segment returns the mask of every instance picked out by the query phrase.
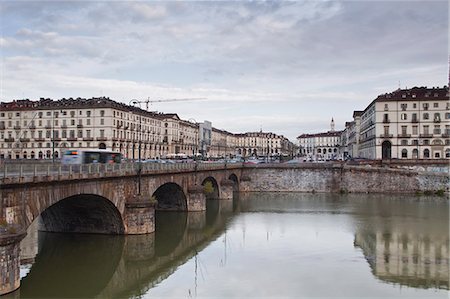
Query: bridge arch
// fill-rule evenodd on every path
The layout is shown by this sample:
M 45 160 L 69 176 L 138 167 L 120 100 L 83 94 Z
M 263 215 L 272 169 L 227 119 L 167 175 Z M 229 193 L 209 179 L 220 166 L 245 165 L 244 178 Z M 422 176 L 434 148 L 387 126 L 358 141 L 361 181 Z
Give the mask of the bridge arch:
M 157 210 L 180 211 L 187 211 L 187 201 L 186 196 L 182 188 L 178 184 L 170 182 L 171 183 L 166 183 L 162 185 L 153 193 L 152 197 L 154 197 L 158 203 L 157 206 Z
M 90 233 L 107 234 L 124 234 L 125 230 L 121 214 L 113 203 L 106 198 L 98 195 L 90 194 L 79 194 L 62 199 L 41 212 L 41 225 L 40 230 L 52 232 Z
M 233 192 L 239 192 L 239 180 L 236 174 L 232 173 L 228 178 L 229 180 L 233 181 Z
M 204 188 L 204 192 L 206 199 L 219 199 L 219 186 L 215 178 L 211 176 L 210 176 L 208 177 L 207 177 L 203 180 L 202 185 Z M 212 190 L 211 188 L 212 186 Z

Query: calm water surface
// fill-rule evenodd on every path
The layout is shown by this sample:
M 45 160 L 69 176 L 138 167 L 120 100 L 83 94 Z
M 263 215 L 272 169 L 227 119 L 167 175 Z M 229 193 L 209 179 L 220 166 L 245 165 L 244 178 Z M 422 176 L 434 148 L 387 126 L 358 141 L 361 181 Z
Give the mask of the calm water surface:
M 17 298 L 59 298 L 63 297 L 138 298 L 255 297 L 270 297 L 413 298 L 449 298 L 449 202 L 442 199 L 389 196 L 254 193 L 233 201 L 208 201 L 207 212 L 185 213 L 157 213 L 156 234 L 144 236 L 77 235 L 29 232 L 30 237 L 22 243 L 21 290 L 13 295 Z

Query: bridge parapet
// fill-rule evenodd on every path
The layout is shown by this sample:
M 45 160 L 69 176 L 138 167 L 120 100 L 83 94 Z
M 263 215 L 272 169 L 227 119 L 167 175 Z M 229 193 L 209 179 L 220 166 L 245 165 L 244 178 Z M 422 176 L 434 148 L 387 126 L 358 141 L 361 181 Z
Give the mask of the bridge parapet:
M 0 179 L 2 184 L 33 183 L 38 182 L 63 181 L 77 179 L 92 179 L 106 177 L 113 177 L 134 176 L 138 174 L 145 175 L 175 173 L 231 169 L 238 169 L 242 167 L 242 163 L 227 164 L 225 163 L 175 163 L 171 164 L 149 163 L 134 163 L 112 164 L 85 164 L 77 165 L 45 164 L 39 163 L 33 164 L 28 163 L 26 164 L 5 164 L 0 167 Z

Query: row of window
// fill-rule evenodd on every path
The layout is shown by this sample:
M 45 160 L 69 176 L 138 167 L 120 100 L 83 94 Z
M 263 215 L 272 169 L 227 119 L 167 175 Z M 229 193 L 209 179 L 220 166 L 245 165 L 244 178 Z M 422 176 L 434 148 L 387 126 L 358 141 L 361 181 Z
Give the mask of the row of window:
M 417 149 L 413 149 L 411 153 L 412 154 L 410 157 L 407 149 L 402 149 L 401 152 L 401 158 L 410 158 L 415 159 L 419 158 L 418 155 L 419 151 Z M 431 153 L 429 149 L 424 149 L 423 152 L 423 158 L 429 158 L 431 157 Z M 434 151 L 433 154 L 434 154 L 434 158 L 438 158 L 437 159 L 441 158 L 442 152 L 440 151 Z M 446 149 L 445 152 L 445 156 L 446 158 L 450 158 L 450 149 Z
M 430 103 L 426 102 L 421 104 L 423 105 L 422 106 L 423 110 L 428 110 L 430 107 Z M 406 103 L 401 103 L 400 106 L 402 111 L 403 111 L 407 110 L 408 106 L 408 104 Z M 433 108 L 440 108 L 440 106 L 438 102 L 434 102 L 433 104 Z M 389 110 L 389 106 L 386 102 L 384 105 L 384 110 Z M 417 103 L 412 103 L 412 107 L 413 109 L 417 109 Z M 450 106 L 449 103 L 446 103 L 446 106 L 447 110 Z
M 440 121 L 441 119 L 441 114 L 437 112 L 433 114 L 433 121 Z M 418 123 L 419 119 L 416 112 L 411 114 L 411 120 L 413 121 L 417 121 Z M 408 120 L 408 114 L 406 113 L 401 113 L 400 115 L 400 119 L 403 120 Z M 422 119 L 425 120 L 429 120 L 430 118 L 430 114 L 428 113 L 423 113 L 422 115 Z M 384 114 L 383 117 L 383 122 L 388 122 L 390 121 L 389 116 L 389 114 Z M 445 113 L 445 119 L 450 120 L 450 113 Z
M 68 111 L 60 110 L 62 111 L 53 111 L 53 115 L 52 116 L 52 111 L 49 111 L 45 112 L 45 115 L 50 117 L 57 118 L 58 118 L 60 114 L 63 116 L 67 116 L 69 112 L 69 113 L 71 117 L 75 117 L 76 113 L 76 111 Z M 14 114 L 13 112 L 10 112 L 6 113 L 1 111 L 0 116 L 1 117 L 5 117 L 12 118 Z M 43 110 L 38 112 L 36 112 L 33 114 L 39 118 L 43 118 L 44 114 Z M 93 113 L 89 110 L 87 111 L 86 112 L 86 117 L 91 117 Z M 105 112 L 104 110 L 100 110 L 100 117 L 104 117 L 105 116 Z M 22 113 L 18 112 L 15 112 L 15 118 L 16 117 L 20 117 Z M 79 110 L 79 115 L 82 116 L 83 114 L 83 110 Z M 25 116 L 26 118 L 26 114 L 25 112 Z

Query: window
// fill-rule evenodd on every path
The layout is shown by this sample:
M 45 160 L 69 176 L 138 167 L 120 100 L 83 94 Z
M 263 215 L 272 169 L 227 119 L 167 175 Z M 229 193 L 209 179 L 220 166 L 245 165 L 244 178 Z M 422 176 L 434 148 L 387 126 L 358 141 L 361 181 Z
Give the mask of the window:
M 407 126 L 401 126 L 401 133 L 402 135 L 406 135 L 407 133 Z
M 416 139 L 414 140 L 412 140 L 412 145 L 416 146 L 419 145 L 418 140 Z
M 62 130 L 62 138 L 67 138 L 67 130 Z
M 429 118 L 429 114 L 428 113 L 424 113 L 423 115 L 423 119 L 426 120 L 430 119 Z
M 446 119 L 450 119 L 450 113 L 446 113 L 445 116 Z
M 91 111 L 86 111 L 87 118 L 88 117 L 92 116 L 91 115 Z
M 407 114 L 406 113 L 402 113 L 401 116 L 401 120 L 407 120 Z
M 417 135 L 418 133 L 418 126 L 412 126 L 412 133 L 413 135 Z
M 404 111 L 407 109 L 407 105 L 408 104 L 405 103 L 401 104 L 401 108 L 403 112 Z
M 83 130 L 78 130 L 78 138 L 82 138 L 83 136 Z
M 91 124 L 90 119 L 86 119 L 86 125 L 90 125 Z
M 424 158 L 430 158 L 430 153 L 429 149 L 425 149 L 424 152 Z
M 429 103 L 423 103 L 423 108 L 424 110 L 428 110 L 429 106 Z
M 70 111 L 70 116 L 73 117 L 75 116 L 75 111 Z
M 388 122 L 389 122 L 388 114 L 384 114 L 383 117 L 383 122 L 387 123 Z
M 434 108 L 438 108 L 439 107 L 439 103 L 434 103 L 433 106 Z
M 49 111 L 47 112 L 46 113 L 47 116 L 51 116 L 51 112 Z
M 429 145 L 430 143 L 428 139 L 424 139 L 426 140 L 423 140 L 423 145 Z
M 103 117 L 105 116 L 105 111 L 104 110 L 100 110 L 100 116 Z
M 434 113 L 434 121 L 440 121 L 440 113 Z
M 441 132 L 440 125 L 435 125 L 434 127 L 433 134 L 441 134 Z
M 434 153 L 434 157 L 436 158 L 440 158 L 440 151 L 439 153 L 438 151 Z
M 413 103 L 413 108 L 417 108 L 417 104 L 415 103 Z
M 75 125 L 75 120 L 73 119 L 72 118 L 71 123 L 72 126 Z
M 385 136 L 389 135 L 389 126 L 384 126 L 384 135 L 387 135 Z
M 401 157 L 403 158 L 407 158 L 408 155 L 406 154 L 408 153 L 406 149 L 403 149 L 401 153 Z
M 417 122 L 418 118 L 417 120 L 417 113 L 413 113 L 412 116 L 412 120 L 413 122 Z
M 104 125 L 104 119 L 102 119 L 104 118 L 100 119 L 100 125 Z
M 450 158 L 450 149 L 446 149 L 445 154 L 446 158 Z
M 408 141 L 403 139 L 402 141 L 401 139 L 401 145 L 404 146 L 408 145 Z
M 429 126 L 428 125 L 424 125 L 423 128 L 423 132 L 425 135 L 429 134 Z

